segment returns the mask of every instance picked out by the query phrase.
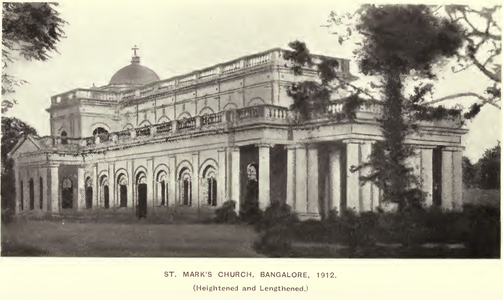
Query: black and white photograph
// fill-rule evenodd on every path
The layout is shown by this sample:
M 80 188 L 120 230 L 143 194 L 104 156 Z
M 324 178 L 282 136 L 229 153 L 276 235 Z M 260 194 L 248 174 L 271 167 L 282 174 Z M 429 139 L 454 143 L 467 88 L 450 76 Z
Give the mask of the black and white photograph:
M 501 5 L 496 3 L 392 4 L 326 1 L 122 1 L 64 1 L 59 3 L 31 2 L 2 2 L 2 13 L 1 260 L 12 258 L 251 258 L 273 262 L 279 259 L 359 260 L 364 259 L 501 259 L 500 179 L 501 101 Z M 286 276 L 305 276 L 300 272 Z

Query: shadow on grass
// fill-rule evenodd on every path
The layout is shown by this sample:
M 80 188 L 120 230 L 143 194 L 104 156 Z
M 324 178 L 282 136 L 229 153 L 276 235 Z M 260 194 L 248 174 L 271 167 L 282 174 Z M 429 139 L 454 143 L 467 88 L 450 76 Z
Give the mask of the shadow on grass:
M 48 256 L 49 252 L 32 246 L 21 244 L 5 242 L 2 242 L 1 256 L 10 257 L 31 257 Z

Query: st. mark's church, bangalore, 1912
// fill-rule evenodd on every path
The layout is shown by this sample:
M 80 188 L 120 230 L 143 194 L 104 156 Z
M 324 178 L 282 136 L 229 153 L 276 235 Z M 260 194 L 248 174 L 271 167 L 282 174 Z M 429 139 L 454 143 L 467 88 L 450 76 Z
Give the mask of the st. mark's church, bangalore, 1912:
M 78 88 L 53 96 L 49 107 L 51 135 L 42 137 L 24 136 L 9 154 L 14 159 L 16 199 L 15 212 L 19 214 L 35 210 L 55 214 L 100 209 L 140 211 L 147 219 L 151 212 L 178 207 L 213 210 L 228 200 L 236 200 L 236 211 L 250 198 L 249 193 L 255 193 L 260 208 L 264 209 L 273 201 L 285 201 L 303 219 L 320 217 L 332 210 L 353 209 L 357 212 L 372 211 L 382 205 L 382 194 L 372 182 L 361 184 L 360 177 L 365 171 L 349 172 L 350 167 L 359 165 L 367 159 L 374 141 L 383 139 L 377 119 L 381 111 L 379 105 L 365 105 L 358 109 L 354 119 L 330 118 L 331 114 L 341 112 L 343 103 L 335 98 L 328 105 L 326 114 L 305 122 L 292 121 L 290 107 L 292 100 L 286 93 L 292 82 L 317 76 L 315 70 L 306 70 L 301 77 L 294 75 L 284 57 L 284 50 L 275 49 L 244 57 L 162 81 L 153 70 L 141 65 L 135 49 L 131 64 L 116 72 L 105 87 Z M 462 136 L 467 130 L 448 122 L 423 123 L 418 132 L 407 137 L 406 142 L 414 146 L 416 155 L 407 160 L 420 180 L 421 188 L 427 193 L 426 204 L 452 209 L 462 205 Z M 350 73 L 350 60 L 337 58 L 339 75 L 349 81 L 357 78 Z

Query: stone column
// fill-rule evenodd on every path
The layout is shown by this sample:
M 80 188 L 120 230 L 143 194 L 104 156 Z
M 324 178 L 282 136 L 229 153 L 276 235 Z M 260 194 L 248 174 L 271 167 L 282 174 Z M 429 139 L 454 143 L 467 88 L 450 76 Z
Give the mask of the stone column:
M 259 164 L 258 169 L 259 175 L 258 173 L 259 199 L 259 209 L 265 210 L 270 203 L 270 145 L 266 144 L 260 144 L 256 146 L 258 146 L 259 150 Z
M 48 202 L 50 201 L 49 184 L 47 177 L 47 172 L 48 172 L 47 168 L 43 167 L 39 168 L 39 173 L 42 180 L 43 189 L 42 192 L 43 201 L 42 210 L 45 212 L 49 212 L 49 206 Z
M 108 165 L 108 174 L 109 194 L 109 206 L 110 208 L 114 208 L 119 207 L 118 203 L 116 203 L 116 186 L 118 186 L 116 182 L 115 173 L 115 163 L 113 162 L 109 162 Z
M 231 196 L 230 199 L 236 201 L 236 212 L 240 213 L 239 212 L 240 204 L 240 152 L 239 147 L 230 148 L 231 155 L 230 186 L 230 192 Z
M 194 152 L 196 153 L 192 153 L 193 176 L 192 185 L 192 203 L 195 203 L 199 208 L 201 204 L 199 201 L 199 187 L 200 183 L 199 164 L 199 152 Z
M 287 152 L 287 183 L 286 198 L 286 202 L 291 208 L 293 210 L 295 206 L 295 164 L 295 147 L 293 146 L 286 146 Z
M 78 167 L 77 172 L 77 202 L 76 209 L 78 210 L 82 210 L 86 209 L 85 188 L 85 165 L 84 167 L 83 165 Z
M 21 211 L 21 198 L 22 200 L 21 191 L 21 179 L 19 167 L 18 165 L 19 163 L 18 159 L 14 159 L 14 165 L 15 185 L 15 189 L 16 193 L 14 210 L 16 215 L 20 213 Z
M 147 214 L 155 209 L 154 200 L 154 193 L 155 187 L 154 178 L 154 174 L 153 159 L 151 158 L 152 159 L 147 159 L 147 172 L 146 176 L 147 190 Z
M 452 199 L 453 193 L 453 174 L 452 165 L 453 167 L 452 158 L 452 152 L 446 149 L 442 149 L 442 184 L 441 207 L 444 209 L 452 209 L 453 203 L 453 197 Z
M 330 183 L 329 181 L 330 201 L 329 210 L 336 210 L 340 213 L 341 207 L 341 163 L 340 156 L 341 152 L 339 148 L 333 147 L 329 153 L 329 169 Z
M 422 190 L 426 193 L 425 204 L 428 207 L 433 205 L 433 148 L 427 148 L 421 147 L 421 184 Z
M 176 164 L 176 155 L 175 157 L 174 155 L 169 157 L 169 172 L 168 197 L 168 206 L 171 205 L 176 206 L 177 202 L 177 192 L 176 179 L 177 175 Z
M 307 211 L 309 217 L 318 218 L 320 217 L 319 204 L 319 190 L 318 157 L 318 150 L 315 145 L 311 145 L 308 147 L 307 176 L 308 188 Z
M 359 193 L 360 189 L 359 182 L 359 172 L 351 172 L 350 170 L 352 166 L 356 167 L 360 164 L 359 157 L 359 144 L 354 142 L 347 142 L 346 145 L 346 193 L 347 209 L 352 209 L 357 213 L 361 211 L 360 202 L 360 197 Z
M 218 149 L 218 165 L 217 194 L 217 206 L 221 206 L 223 202 L 227 200 L 226 185 L 227 187 L 226 177 L 227 169 L 226 150 L 227 149 L 223 148 L 222 149 Z
M 57 165 L 50 165 L 48 169 L 49 171 L 48 189 L 50 190 L 50 197 L 48 197 L 48 202 L 50 202 L 50 212 L 54 213 L 58 213 L 60 210 L 59 198 L 60 194 L 59 181 L 59 166 Z
M 463 205 L 463 195 L 462 190 L 463 192 L 462 181 L 462 149 L 458 148 L 459 149 L 453 149 L 452 155 L 453 171 L 453 179 L 452 177 L 453 185 L 453 196 L 452 194 L 453 209 L 461 210 Z
M 98 186 L 98 165 L 96 162 L 92 167 L 92 191 L 93 189 L 92 197 L 92 201 L 96 207 L 97 208 L 101 207 L 100 206 L 99 199 L 100 199 L 99 195 Z
M 366 182 L 362 187 L 360 184 L 360 199 L 361 207 L 362 211 L 372 211 L 374 207 L 372 184 L 371 182 Z M 361 151 L 361 159 L 359 162 L 360 164 L 368 162 L 370 158 L 371 153 L 372 149 L 372 145 L 369 141 L 360 145 Z M 371 167 L 367 167 L 360 170 L 358 176 L 366 176 L 370 175 L 371 171 Z
M 298 213 L 300 217 L 305 217 L 308 211 L 307 208 L 307 186 L 308 188 L 307 179 L 307 153 L 306 146 L 297 146 L 295 156 L 296 161 L 295 182 L 296 195 L 295 200 L 295 205 L 294 210 Z

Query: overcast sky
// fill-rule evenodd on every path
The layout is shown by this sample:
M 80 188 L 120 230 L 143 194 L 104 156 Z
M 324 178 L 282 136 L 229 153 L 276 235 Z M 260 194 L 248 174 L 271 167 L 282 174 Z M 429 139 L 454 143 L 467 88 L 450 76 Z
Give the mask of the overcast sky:
M 141 64 L 153 69 L 162 80 L 247 55 L 277 47 L 286 48 L 288 43 L 297 39 L 306 42 L 311 52 L 338 57 L 351 58 L 352 49 L 346 44 L 340 47 L 336 38 L 320 25 L 325 24 L 331 10 L 338 12 L 353 11 L 355 7 L 335 1 L 255 1 L 206 1 L 151 2 L 147 1 L 62 1 L 58 9 L 62 18 L 70 23 L 64 28 L 67 37 L 58 44 L 59 54 L 55 53 L 49 62 L 17 62 L 10 71 L 31 83 L 18 89 L 16 97 L 20 104 L 11 109 L 6 115 L 18 117 L 36 128 L 40 135 L 49 135 L 49 114 L 44 110 L 50 106 L 50 96 L 73 89 L 106 85 L 115 72 L 130 63 L 133 45 L 138 45 Z M 500 138 L 501 111 L 487 105 L 473 122 L 468 123 L 469 132 L 462 140 L 467 149 L 464 154 L 474 161 L 481 157 L 485 149 L 493 147 Z M 487 80 L 475 69 L 455 75 L 446 72 L 445 80 L 437 84 L 436 93 L 438 97 L 459 92 L 482 92 L 487 85 Z M 472 102 L 464 99 L 462 103 L 467 106 Z M 353 73 L 358 74 L 353 65 Z

